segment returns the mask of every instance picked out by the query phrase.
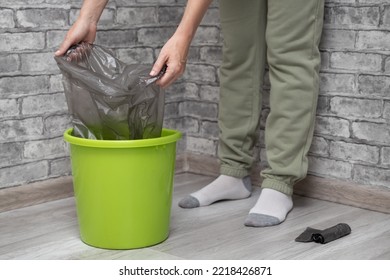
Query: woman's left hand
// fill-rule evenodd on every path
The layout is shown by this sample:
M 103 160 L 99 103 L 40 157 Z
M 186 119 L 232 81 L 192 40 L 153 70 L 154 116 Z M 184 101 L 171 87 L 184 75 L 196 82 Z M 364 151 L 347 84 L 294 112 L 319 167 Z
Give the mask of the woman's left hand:
M 166 64 L 167 68 L 165 73 L 156 83 L 163 88 L 166 88 L 179 78 L 183 74 L 185 70 L 190 41 L 186 40 L 175 33 L 166 43 L 161 50 L 157 60 L 154 64 L 150 73 L 151 77 L 157 75 L 162 69 Z

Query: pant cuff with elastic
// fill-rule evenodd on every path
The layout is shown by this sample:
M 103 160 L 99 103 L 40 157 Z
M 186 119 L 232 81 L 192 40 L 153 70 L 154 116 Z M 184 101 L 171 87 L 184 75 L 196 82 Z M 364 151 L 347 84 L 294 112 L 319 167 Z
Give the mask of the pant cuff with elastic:
M 229 167 L 231 166 L 221 166 L 220 169 L 220 174 L 221 174 L 238 178 L 242 178 L 249 175 L 249 171 L 244 169 Z
M 289 196 L 292 196 L 293 192 L 293 186 L 280 181 L 275 180 L 273 179 L 265 178 L 262 183 L 261 187 L 264 188 L 268 188 L 273 189 L 277 191 L 281 192 Z

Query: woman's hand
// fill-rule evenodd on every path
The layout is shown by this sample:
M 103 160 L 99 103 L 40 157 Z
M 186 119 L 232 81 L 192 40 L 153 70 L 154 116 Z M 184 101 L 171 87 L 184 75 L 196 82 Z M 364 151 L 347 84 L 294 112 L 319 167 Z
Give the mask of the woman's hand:
M 64 55 L 71 46 L 80 43 L 85 42 L 91 44 L 93 43 L 96 37 L 97 25 L 101 15 L 108 1 L 109 0 L 84 0 L 81 8 L 79 17 L 67 33 L 65 38 L 58 50 L 55 53 L 56 56 L 60 56 Z M 72 59 L 72 57 L 69 58 Z
M 184 72 L 186 65 L 186 61 L 188 53 L 190 42 L 191 41 L 187 40 L 179 35 L 176 34 L 172 36 L 162 48 L 157 60 L 154 64 L 150 73 L 151 77 L 157 75 L 162 69 L 164 65 L 168 65 L 164 75 L 156 83 L 163 88 L 166 88 L 179 78 Z
M 56 56 L 61 56 L 65 54 L 70 47 L 79 43 L 84 42 L 92 44 L 96 37 L 96 29 L 97 31 L 96 25 L 86 20 L 82 19 L 78 19 L 70 29 L 67 34 L 64 40 L 59 48 L 55 53 Z M 72 54 L 68 57 L 73 60 Z
M 166 63 L 167 66 L 166 73 L 158 80 L 157 84 L 164 88 L 166 88 L 182 75 L 185 69 L 189 47 L 197 29 L 206 11 L 212 0 L 188 0 L 182 19 L 175 33 L 167 42 L 162 49 L 157 60 L 153 66 L 150 75 L 154 76 L 158 74 Z

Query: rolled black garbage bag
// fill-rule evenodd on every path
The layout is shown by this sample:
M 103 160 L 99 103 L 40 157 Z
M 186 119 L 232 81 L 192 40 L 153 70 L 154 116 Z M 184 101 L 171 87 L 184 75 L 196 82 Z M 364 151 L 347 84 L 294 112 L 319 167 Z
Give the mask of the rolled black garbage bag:
M 70 48 L 64 57 L 54 57 L 63 76 L 63 84 L 69 112 L 72 117 L 73 129 L 73 136 L 96 140 L 130 140 L 160 137 L 162 130 L 165 98 L 163 89 L 154 83 L 164 74 L 165 68 L 157 76 L 148 76 L 152 65 L 134 64 L 127 64 L 117 59 L 111 51 L 94 44 L 81 43 Z
M 314 242 L 324 244 L 340 238 L 347 235 L 351 233 L 351 229 L 349 225 L 344 223 L 340 223 L 324 230 L 320 230 L 308 227 L 305 231 L 296 238 L 295 241 L 300 242 Z
M 315 234 L 321 232 L 321 230 L 312 228 L 311 227 L 307 227 L 305 231 L 300 234 L 295 240 L 295 241 L 300 242 L 311 242 L 313 241 L 312 237 L 314 233 Z
M 324 244 L 340 238 L 351 233 L 351 229 L 348 224 L 342 223 L 340 223 L 332 227 L 326 229 L 318 233 L 313 233 L 312 238 L 314 242 Z

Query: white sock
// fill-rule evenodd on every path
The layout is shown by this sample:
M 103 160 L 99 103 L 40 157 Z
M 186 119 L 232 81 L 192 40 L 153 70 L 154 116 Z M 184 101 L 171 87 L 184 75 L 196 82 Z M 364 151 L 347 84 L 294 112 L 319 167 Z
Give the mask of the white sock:
M 287 215 L 293 207 L 292 197 L 278 191 L 268 188 L 264 188 L 261 192 L 260 196 L 256 204 L 250 211 L 245 223 L 246 226 L 260 227 L 271 226 L 276 225 L 281 223 L 285 220 Z
M 221 175 L 209 184 L 198 191 L 193 193 L 188 196 L 184 198 L 179 202 L 179 206 L 183 208 L 193 208 L 201 206 L 206 206 L 220 200 L 233 200 L 246 198 L 250 196 L 252 188 L 251 182 L 249 176 L 242 178 L 238 178 L 230 176 L 225 175 Z

